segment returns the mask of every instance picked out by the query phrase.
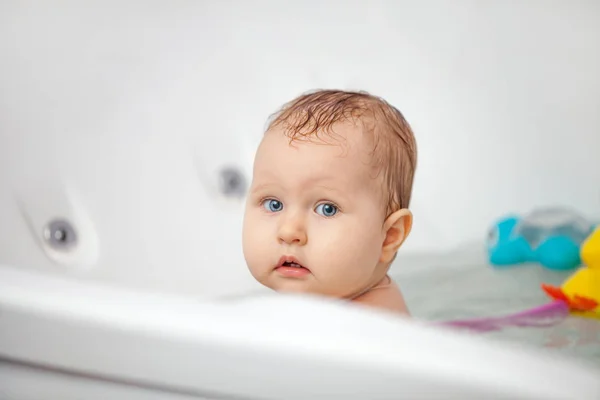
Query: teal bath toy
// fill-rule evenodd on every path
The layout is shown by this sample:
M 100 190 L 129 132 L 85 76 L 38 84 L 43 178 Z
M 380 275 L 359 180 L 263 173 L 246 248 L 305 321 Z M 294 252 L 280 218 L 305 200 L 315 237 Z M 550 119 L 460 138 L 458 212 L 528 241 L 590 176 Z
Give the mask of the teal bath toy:
M 487 245 L 489 262 L 492 266 L 501 267 L 533 262 L 553 270 L 567 270 L 576 268 L 581 264 L 580 251 L 581 244 L 594 230 L 595 224 L 581 215 L 571 210 L 564 208 L 545 208 L 536 210 L 525 216 L 510 215 L 499 220 L 489 231 Z

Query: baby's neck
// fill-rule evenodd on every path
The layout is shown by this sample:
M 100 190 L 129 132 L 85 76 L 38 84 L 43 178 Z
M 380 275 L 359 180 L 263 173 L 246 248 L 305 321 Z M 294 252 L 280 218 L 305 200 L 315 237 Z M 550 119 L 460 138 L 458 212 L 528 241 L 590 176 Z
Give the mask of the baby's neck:
M 347 296 L 346 299 L 353 301 L 370 292 L 387 286 L 391 283 L 391 278 L 386 274 L 384 277 L 376 281 L 368 286 L 357 293 Z
M 398 287 L 387 274 L 383 279 L 379 280 L 375 285 L 371 286 L 357 295 L 350 298 L 350 301 L 406 315 L 409 315 L 403 296 Z

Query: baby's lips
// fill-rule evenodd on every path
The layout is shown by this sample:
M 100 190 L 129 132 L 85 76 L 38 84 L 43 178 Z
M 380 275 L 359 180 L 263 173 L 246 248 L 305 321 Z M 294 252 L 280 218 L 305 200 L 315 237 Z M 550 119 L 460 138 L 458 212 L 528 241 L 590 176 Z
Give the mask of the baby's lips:
M 310 269 L 305 266 L 294 256 L 289 255 L 291 256 L 281 256 L 279 260 L 275 266 L 275 268 L 283 267 L 287 263 L 293 263 L 305 269 L 309 270 Z

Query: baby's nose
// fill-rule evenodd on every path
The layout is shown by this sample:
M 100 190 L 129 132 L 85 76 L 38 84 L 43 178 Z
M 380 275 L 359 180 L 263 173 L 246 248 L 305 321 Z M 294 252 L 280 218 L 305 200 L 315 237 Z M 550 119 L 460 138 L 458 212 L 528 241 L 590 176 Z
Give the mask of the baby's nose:
M 279 238 L 278 238 L 281 243 L 291 244 L 302 245 L 306 244 L 307 240 L 307 236 L 305 228 L 303 222 L 298 218 L 289 218 L 282 222 L 280 226 L 278 234 Z

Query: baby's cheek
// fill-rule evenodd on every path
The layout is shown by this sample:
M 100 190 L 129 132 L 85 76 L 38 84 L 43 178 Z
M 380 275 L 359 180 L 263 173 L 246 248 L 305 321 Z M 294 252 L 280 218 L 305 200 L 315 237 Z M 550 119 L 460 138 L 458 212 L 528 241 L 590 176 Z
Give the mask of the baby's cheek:
M 379 252 L 377 238 L 372 235 L 369 231 L 368 226 L 349 226 L 342 230 L 337 235 L 329 234 L 330 240 L 328 247 L 328 257 L 332 264 L 331 272 L 337 275 L 336 279 L 341 279 L 348 282 L 348 284 L 357 284 L 366 279 L 370 279 L 379 257 Z
M 381 252 L 382 241 L 379 229 L 368 224 L 364 224 L 362 228 L 358 228 L 353 231 L 351 243 L 357 262 L 360 264 L 362 269 L 371 273 L 374 269 L 378 262 Z
M 260 238 L 256 229 L 256 225 L 250 216 L 245 216 L 244 223 L 242 235 L 242 244 L 244 256 L 248 264 L 253 264 L 257 258 L 257 254 L 260 249 L 258 245 Z
M 269 235 L 270 225 L 258 217 L 251 214 L 244 219 L 243 235 L 242 239 L 243 251 L 246 262 L 253 273 L 263 273 L 263 269 L 268 269 L 273 261 L 272 258 L 273 256 L 270 251 L 274 240 L 271 233 Z

